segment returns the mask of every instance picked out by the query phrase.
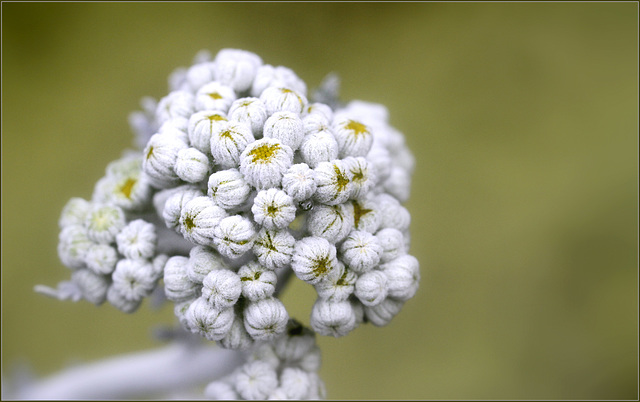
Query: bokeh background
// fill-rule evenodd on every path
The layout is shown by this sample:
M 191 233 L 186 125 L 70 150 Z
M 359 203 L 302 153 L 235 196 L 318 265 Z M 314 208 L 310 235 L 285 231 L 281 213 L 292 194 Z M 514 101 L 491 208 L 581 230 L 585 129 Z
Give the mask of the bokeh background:
M 403 132 L 418 161 L 408 208 L 412 214 L 412 252 L 420 261 L 423 276 L 419 292 L 387 328 L 364 326 L 342 339 L 320 338 L 324 361 L 321 373 L 332 399 L 638 399 L 638 336 L 638 3 L 330 3 L 178 3 L 2 3 L 2 9 L 2 366 L 4 378 L 25 361 L 37 376 L 47 375 L 70 364 L 161 345 L 149 335 L 156 324 L 173 324 L 172 308 L 154 311 L 147 304 L 135 315 L 125 315 L 109 306 L 54 301 L 31 291 L 35 283 L 54 285 L 70 276 L 56 256 L 59 212 L 71 196 L 89 198 L 106 165 L 133 143 L 126 117 L 144 95 L 163 97 L 168 75 L 175 67 L 188 65 L 200 49 L 239 48 L 257 52 L 267 64 L 290 66 L 312 89 L 332 70 L 342 76 L 342 100 L 359 99 L 386 104 L 394 126 Z M 292 315 L 307 323 L 315 292 L 296 279 L 282 298 Z

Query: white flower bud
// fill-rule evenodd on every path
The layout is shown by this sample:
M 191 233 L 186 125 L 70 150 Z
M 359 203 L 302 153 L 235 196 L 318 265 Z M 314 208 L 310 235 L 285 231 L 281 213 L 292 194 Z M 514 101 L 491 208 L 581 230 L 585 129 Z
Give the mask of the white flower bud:
M 322 400 L 326 399 L 326 390 L 324 382 L 320 378 L 318 374 L 312 371 L 309 378 L 311 383 L 308 394 L 307 398 L 310 400 Z
M 356 230 L 363 231 L 371 233 L 375 233 L 381 225 L 382 213 L 374 197 L 368 197 L 357 200 L 352 200 L 351 203 L 354 209 L 354 226 Z
M 316 192 L 315 174 L 314 170 L 310 169 L 308 165 L 304 163 L 300 163 L 291 166 L 282 178 L 282 188 L 293 200 L 298 202 L 309 199 Z
M 164 272 L 164 268 L 169 258 L 169 256 L 165 254 L 159 254 L 155 256 L 151 262 L 153 270 L 153 275 L 157 276 L 158 278 L 162 277 Z
M 286 111 L 273 113 L 264 123 L 263 134 L 265 138 L 275 138 L 280 140 L 282 144 L 286 145 L 292 148 L 294 151 L 298 149 L 304 137 L 304 127 L 302 121 L 299 116 L 299 114 Z
M 261 299 L 255 302 L 251 302 L 244 308 L 244 324 L 247 331 L 255 340 L 272 340 L 278 335 L 285 331 L 288 319 L 288 314 L 282 302 L 276 298 L 271 297 L 269 298 Z
M 202 293 L 202 297 L 214 307 L 221 310 L 233 306 L 238 300 L 242 292 L 240 276 L 234 272 L 226 269 L 212 271 L 203 279 Z
M 59 234 L 58 253 L 61 262 L 66 266 L 72 269 L 77 269 L 85 266 L 85 258 L 89 249 L 94 243 L 88 238 L 86 229 L 82 226 L 78 225 L 68 225 L 63 228 Z
M 328 123 L 332 121 L 333 117 L 333 111 L 330 106 L 323 103 L 315 102 L 317 103 L 312 103 L 308 105 L 307 112 L 307 116 L 318 116 Z
M 243 123 L 230 121 L 220 125 L 212 133 L 210 144 L 210 150 L 216 164 L 224 168 L 233 168 L 238 166 L 240 156 L 248 145 L 254 142 L 254 137 L 249 126 Z
M 304 163 L 308 164 L 310 167 L 315 168 L 322 162 L 328 162 L 337 159 L 338 155 L 338 145 L 332 133 L 326 130 L 309 133 L 305 136 L 300 146 L 299 151 L 301 157 Z
M 265 362 L 274 369 L 278 369 L 280 365 L 280 359 L 274 350 L 273 343 L 269 342 L 259 342 L 253 349 L 248 357 L 248 362 L 259 361 Z
M 137 260 L 123 259 L 118 262 L 112 276 L 113 282 L 113 287 L 125 298 L 132 301 L 140 300 L 149 295 L 155 287 L 159 277 L 155 271 L 152 264 L 144 260 Z
M 235 208 L 246 202 L 251 192 L 251 187 L 246 181 L 243 175 L 236 169 L 228 169 L 215 172 L 209 177 L 208 184 L 208 194 L 212 199 L 215 204 L 227 210 Z
M 340 262 L 338 264 L 341 275 L 336 278 L 332 278 L 322 281 L 315 285 L 316 290 L 320 298 L 330 301 L 335 302 L 347 300 L 354 291 L 354 287 L 358 276 L 352 271 L 348 269 Z
M 244 175 L 247 182 L 259 189 L 264 189 L 279 186 L 283 176 L 292 164 L 293 158 L 293 152 L 291 148 L 283 144 L 279 140 L 272 138 L 263 138 L 248 145 L 244 150 L 240 156 L 240 172 Z
M 389 177 L 385 181 L 383 185 L 385 190 L 390 194 L 395 197 L 401 202 L 404 202 L 408 200 L 410 195 L 411 175 L 404 169 L 395 165 L 391 170 Z
M 372 146 L 373 138 L 371 128 L 361 122 L 344 115 L 335 116 L 333 123 L 334 135 L 339 147 L 339 157 L 344 158 L 348 156 L 366 156 Z
M 188 138 L 191 146 L 206 154 L 210 152 L 211 148 L 211 136 L 222 129 L 228 121 L 226 114 L 224 112 L 217 110 L 208 110 L 195 113 L 189 118 L 188 125 Z
M 350 233 L 353 228 L 354 217 L 353 210 L 353 206 L 348 203 L 330 206 L 324 205 L 317 205 L 309 212 L 308 228 L 312 235 L 324 238 L 333 243 L 337 243 L 341 241 Z
M 141 219 L 137 219 L 128 223 L 116 236 L 116 240 L 119 252 L 127 258 L 132 259 L 140 258 L 145 259 L 151 258 L 155 254 L 157 238 L 154 225 Z
M 235 388 L 243 399 L 250 400 L 265 400 L 278 386 L 278 380 L 276 370 L 266 363 L 261 361 L 253 361 L 242 366 L 235 377 Z
M 255 301 L 269 297 L 273 295 L 277 281 L 277 277 L 274 272 L 263 267 L 256 262 L 252 261 L 240 268 L 238 272 L 241 281 L 242 291 L 242 295 L 247 299 L 251 301 Z
M 180 224 L 180 218 L 183 208 L 188 202 L 197 197 L 203 196 L 202 192 L 198 187 L 190 185 L 184 185 L 174 189 L 164 190 L 156 194 L 162 194 L 165 192 L 170 195 L 164 204 L 162 211 L 162 216 L 167 227 L 171 229 L 177 229 Z M 153 201 L 156 201 L 155 196 Z
M 377 270 L 373 270 L 360 275 L 355 284 L 355 296 L 366 306 L 375 306 L 381 303 L 386 297 L 388 293 L 387 278 L 383 273 Z
M 371 307 L 367 306 L 364 307 L 364 312 L 367 319 L 370 322 L 374 325 L 380 327 L 385 326 L 390 323 L 393 318 L 399 313 L 403 305 L 404 302 L 389 298 L 385 298 L 381 303 Z
M 204 391 L 204 396 L 209 399 L 214 400 L 238 400 L 239 396 L 236 392 L 231 384 L 221 381 L 214 381 L 207 385 Z
M 217 81 L 230 86 L 237 92 L 243 92 L 249 90 L 256 75 L 258 69 L 262 64 L 262 59 L 257 55 L 247 51 L 236 49 L 222 49 L 217 54 L 214 61 L 214 76 Z
M 170 119 L 178 117 L 188 118 L 194 111 L 194 96 L 189 92 L 178 90 L 170 93 L 159 101 L 156 111 L 156 119 L 160 125 L 161 124 Z
M 96 184 L 93 195 L 93 200 L 103 203 L 112 203 L 126 210 L 131 210 L 143 208 L 149 200 L 151 196 L 151 190 L 150 183 L 146 175 L 142 175 L 142 156 L 136 153 L 134 156 L 128 156 L 110 163 L 107 167 L 106 171 L 107 175 L 100 180 Z
M 361 157 L 353 158 L 354 157 L 349 157 L 343 160 L 347 166 L 347 168 L 351 173 L 353 189 L 352 197 L 356 199 L 364 197 L 376 183 L 376 176 L 369 162 L 365 158 Z
M 80 269 L 73 272 L 70 279 L 77 285 L 81 292 L 84 299 L 96 305 L 102 304 L 106 299 L 107 292 L 110 282 L 105 276 L 97 274 L 87 269 Z
M 313 372 L 317 372 L 320 368 L 322 360 L 321 356 L 321 352 L 320 348 L 315 344 L 304 356 L 302 356 L 298 362 L 298 366 L 304 370 L 311 373 Z
M 251 89 L 252 96 L 259 97 L 266 88 L 273 87 L 283 87 L 290 88 L 306 96 L 307 91 L 306 84 L 297 76 L 293 70 L 283 66 L 274 67 L 270 65 L 262 65 L 258 70 Z
M 310 319 L 310 324 L 314 331 L 321 335 L 328 336 L 340 337 L 347 334 L 357 327 L 356 315 L 349 301 L 331 302 L 322 299 L 318 299 L 313 306 Z
M 79 197 L 75 197 L 70 199 L 64 207 L 62 211 L 61 216 L 59 220 L 59 226 L 62 230 L 65 226 L 74 225 L 83 225 L 91 208 L 91 203 Z
M 259 191 L 256 196 L 251 210 L 254 216 L 254 220 L 260 225 L 268 229 L 281 229 L 285 228 L 295 219 L 296 209 L 293 203 L 293 199 L 282 190 L 275 188 L 269 188 L 271 189 Z
M 342 274 L 338 267 L 338 261 L 336 257 L 336 247 L 323 238 L 317 237 L 306 237 L 297 242 L 294 247 L 294 253 L 292 259 L 291 266 L 297 277 L 306 282 L 313 285 L 321 281 L 336 277 Z
M 295 238 L 286 230 L 281 231 L 269 230 L 263 227 L 258 234 L 254 242 L 253 251 L 261 265 L 268 269 L 272 270 L 286 266 L 290 263 L 293 252 L 295 242 Z
M 253 97 L 249 98 L 241 98 L 234 101 L 230 108 L 228 113 L 229 119 L 246 124 L 251 128 L 253 134 L 256 138 L 262 135 L 264 124 L 268 117 L 266 107 L 262 101 L 258 98 Z
M 217 81 L 213 81 L 204 85 L 197 91 L 195 99 L 195 106 L 197 111 L 210 110 L 216 110 L 227 111 L 233 102 L 237 97 L 235 92 L 232 88 Z
M 227 215 L 223 209 L 215 205 L 209 197 L 203 196 L 193 198 L 193 199 L 183 206 L 180 218 L 180 230 L 186 239 L 200 245 L 212 245 L 214 234 L 214 230 Z
M 271 115 L 280 111 L 288 111 L 298 114 L 302 114 L 306 109 L 308 102 L 305 96 L 301 93 L 285 87 L 269 87 L 262 92 L 259 99 L 265 104 L 268 114 Z
M 402 255 L 406 254 L 404 246 L 404 236 L 399 230 L 391 228 L 386 228 L 377 232 L 376 235 L 382 248 L 382 252 L 380 262 L 385 263 L 391 261 Z
M 243 317 L 240 315 L 236 314 L 230 330 L 219 342 L 220 346 L 226 349 L 239 350 L 247 350 L 254 344 L 254 340 L 249 335 L 244 326 Z
M 352 270 L 359 274 L 366 272 L 376 267 L 380 261 L 383 249 L 376 236 L 364 231 L 352 231 L 341 246 L 341 251 L 342 261 Z
M 221 340 L 230 330 L 235 316 L 233 308 L 229 308 L 221 310 L 214 307 L 206 300 L 202 296 L 190 304 L 185 316 L 191 331 L 199 334 L 209 340 L 216 341 Z
M 387 276 L 389 292 L 389 297 L 402 301 L 406 301 L 412 298 L 415 294 L 418 288 L 420 279 L 419 262 L 414 256 L 408 255 L 403 255 L 387 263 L 380 266 L 381 271 Z
M 219 253 L 226 257 L 234 259 L 241 256 L 252 248 L 254 239 L 256 233 L 251 221 L 238 215 L 234 215 L 225 218 L 220 221 L 219 225 L 214 228 L 213 233 L 213 241 Z
M 114 247 L 104 244 L 93 244 L 88 248 L 85 258 L 87 267 L 96 274 L 105 275 L 112 273 L 118 260 L 118 256 Z
M 311 385 L 310 374 L 301 369 L 292 367 L 285 367 L 280 376 L 280 387 L 285 393 L 288 399 L 299 400 L 306 399 Z
M 174 315 L 177 317 L 179 322 L 183 329 L 187 331 L 191 331 L 187 317 L 187 312 L 190 306 L 196 299 L 190 299 L 186 301 L 181 302 L 177 302 L 174 306 Z
M 164 267 L 164 288 L 167 299 L 177 302 L 187 301 L 198 297 L 198 287 L 196 283 L 190 281 L 187 272 L 187 265 L 189 260 L 187 257 L 179 256 L 174 256 L 169 258 Z
M 314 198 L 320 202 L 329 205 L 335 205 L 343 203 L 349 199 L 352 193 L 352 176 L 345 163 L 341 160 L 334 160 L 330 162 L 321 162 L 315 169 L 315 176 L 317 187 Z
M 175 140 L 178 140 L 186 145 L 188 144 L 188 118 L 182 117 L 177 117 L 166 121 L 159 127 L 158 134 L 160 134 L 169 137 Z
M 367 161 L 373 166 L 373 170 L 375 171 L 378 182 L 382 183 L 389 177 L 393 163 L 389 153 L 387 149 L 374 140 L 372 147 L 366 157 Z
M 180 140 L 161 134 L 154 134 L 150 139 L 145 148 L 143 162 L 142 166 L 145 173 L 152 185 L 159 188 L 165 188 L 174 187 L 181 182 L 174 169 L 178 153 L 183 149 L 187 148 L 186 144 Z
M 410 214 L 407 209 L 402 206 L 394 197 L 388 194 L 382 193 L 375 198 L 378 204 L 378 208 L 381 214 L 380 223 L 380 228 L 394 228 L 403 231 L 408 230 L 410 224 L 411 218 Z
M 118 289 L 118 287 L 113 283 L 109 288 L 107 292 L 107 301 L 112 305 L 121 311 L 128 314 L 134 312 L 138 309 L 142 302 L 142 298 L 134 300 L 127 299 Z
M 304 327 L 296 319 L 290 319 L 287 324 L 287 328 L 284 334 L 277 338 L 274 342 L 274 349 L 277 355 L 286 363 L 293 363 L 298 361 L 311 351 L 315 345 L 315 334 L 309 329 Z
M 213 270 L 229 269 L 222 258 L 214 249 L 203 246 L 196 246 L 191 249 L 189 259 L 187 266 L 187 275 L 192 282 L 201 284 L 206 276 Z
M 185 74 L 184 78 L 187 86 L 192 92 L 196 92 L 199 88 L 208 83 L 214 80 L 214 71 L 215 63 L 208 61 L 195 64 L 188 68 Z
M 204 180 L 209 175 L 210 167 L 210 161 L 206 155 L 195 148 L 181 149 L 177 156 L 175 167 L 174 169 L 178 177 L 187 182 L 192 183 L 196 183 Z
M 99 205 L 94 205 L 89 213 L 87 225 L 87 234 L 88 238 L 95 242 L 105 244 L 112 243 L 118 233 L 125 225 L 125 215 L 121 208 L 110 205 Z

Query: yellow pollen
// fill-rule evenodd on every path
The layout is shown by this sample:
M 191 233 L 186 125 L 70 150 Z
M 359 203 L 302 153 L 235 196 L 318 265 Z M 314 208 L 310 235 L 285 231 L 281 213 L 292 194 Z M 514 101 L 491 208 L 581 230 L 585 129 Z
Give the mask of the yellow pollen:
M 185 220 L 184 223 L 187 231 L 191 232 L 196 225 L 193 221 L 193 217 L 189 215 L 188 215 Z
M 150 146 L 148 153 L 147 151 L 146 159 L 148 160 L 150 158 L 153 153 L 154 146 Z
M 351 120 L 349 120 L 345 127 L 348 131 L 349 130 L 353 131 L 354 135 L 358 136 L 359 135 L 365 135 L 369 134 L 369 132 L 364 124 Z
M 119 187 L 119 191 L 127 198 L 130 199 L 133 186 L 135 185 L 137 181 L 131 178 L 129 178 L 123 185 Z
M 373 211 L 372 209 L 366 209 L 361 206 L 358 202 L 354 200 L 352 203 L 354 207 L 354 225 L 357 229 L 358 228 L 361 217 Z
M 213 114 L 206 117 L 211 121 L 226 121 L 228 120 L 224 117 L 218 114 Z
M 253 149 L 249 153 L 249 155 L 252 156 L 252 163 L 269 163 L 273 157 L 280 148 L 280 145 L 276 144 L 271 145 L 269 144 L 265 144 Z
M 209 93 L 208 96 L 215 100 L 222 99 L 222 97 L 219 93 L 215 92 L 211 92 L 213 93 Z
M 338 192 L 339 193 L 343 191 L 349 183 L 349 179 L 345 176 L 339 168 L 338 166 L 334 165 L 334 171 L 336 175 L 336 182 L 335 182 Z
M 313 272 L 316 276 L 316 277 L 321 275 L 325 273 L 329 270 L 330 266 L 329 265 L 329 257 L 325 257 L 317 260 L 312 260 L 315 264 L 313 268 Z
M 270 217 L 275 217 L 279 209 L 280 208 L 272 205 L 269 205 L 267 209 L 267 215 L 272 216 Z

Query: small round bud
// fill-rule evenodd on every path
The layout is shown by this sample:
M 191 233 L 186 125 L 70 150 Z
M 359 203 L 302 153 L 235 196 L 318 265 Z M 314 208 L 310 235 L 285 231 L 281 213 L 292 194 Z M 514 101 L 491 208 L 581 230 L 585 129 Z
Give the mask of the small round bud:
M 239 350 L 248 350 L 254 343 L 254 341 L 245 329 L 243 319 L 241 315 L 236 314 L 231 328 L 224 338 L 219 341 L 219 345 L 226 349 Z
M 104 244 L 92 244 L 87 251 L 85 259 L 87 267 L 96 274 L 105 275 L 112 273 L 118 260 L 118 256 L 114 247 Z
M 287 111 L 299 114 L 303 113 L 307 106 L 308 102 L 304 95 L 294 90 L 283 87 L 269 87 L 264 90 L 260 96 L 260 100 L 265 104 L 268 114 L 272 115 L 277 112 L 282 111 Z
M 162 209 L 162 216 L 167 227 L 171 229 L 177 229 L 180 225 L 180 217 L 184 206 L 190 201 L 195 198 L 203 195 L 201 190 L 195 186 L 190 185 L 186 185 L 168 190 L 164 190 L 156 194 L 161 194 L 166 191 L 169 195 Z M 154 202 L 156 199 L 154 196 Z
M 366 156 L 372 146 L 373 138 L 371 128 L 359 121 L 352 119 L 347 116 L 336 116 L 333 123 L 334 134 L 339 148 L 339 157 L 344 158 L 348 156 Z
M 273 113 L 264 123 L 263 134 L 265 138 L 275 138 L 280 140 L 282 144 L 289 146 L 295 151 L 300 145 L 304 136 L 304 129 L 302 121 L 299 116 L 299 114 L 286 111 Z
M 350 270 L 345 268 L 343 263 L 338 263 L 341 274 L 338 278 L 332 278 L 322 281 L 315 285 L 316 290 L 320 298 L 330 301 L 335 302 L 347 300 L 351 294 L 353 294 L 356 281 L 358 278 L 356 274 Z
M 187 132 L 188 126 L 188 119 L 183 117 L 177 117 L 166 121 L 162 124 L 158 130 L 158 134 L 177 140 L 187 145 L 188 141 L 188 136 Z
M 322 359 L 321 354 L 321 350 L 317 345 L 313 345 L 313 347 L 303 356 L 302 356 L 298 362 L 298 366 L 304 370 L 308 372 L 317 372 L 320 368 Z
M 333 118 L 333 110 L 327 104 L 316 102 L 317 103 L 312 103 L 308 105 L 307 112 L 307 116 L 316 116 L 320 117 L 327 122 L 331 122 Z
M 247 146 L 240 156 L 240 172 L 244 175 L 247 182 L 259 189 L 264 189 L 279 186 L 283 176 L 292 164 L 293 158 L 293 152 L 291 148 L 283 144 L 279 140 L 272 138 L 263 138 L 252 143 Z
M 368 272 L 361 275 L 357 280 L 355 286 L 355 296 L 366 306 L 372 307 L 381 303 L 386 297 L 388 293 L 387 278 L 382 272 L 375 270 Z
M 258 342 L 255 346 L 248 357 L 249 362 L 257 361 L 261 361 L 266 363 L 274 369 L 278 369 L 280 365 L 280 359 L 274 350 L 273 344 L 268 342 Z
M 329 336 L 340 337 L 347 334 L 357 327 L 356 315 L 349 301 L 334 302 L 330 302 L 319 298 L 315 303 L 312 309 L 310 323 L 313 330 L 322 335 Z
M 151 137 L 144 150 L 142 167 L 151 184 L 158 188 L 165 188 L 174 187 L 180 183 L 180 179 L 175 172 L 174 168 L 178 154 L 181 150 L 187 148 L 187 145 L 181 140 L 162 134 L 156 134 Z
M 197 333 L 209 340 L 216 341 L 221 340 L 230 330 L 235 316 L 232 308 L 220 310 L 212 306 L 208 301 L 201 297 L 195 300 L 188 308 L 185 316 L 190 329 L 193 333 Z
M 142 156 L 136 153 L 132 156 L 126 156 L 109 164 L 106 170 L 106 176 L 99 180 L 94 189 L 93 200 L 98 202 L 114 204 L 126 210 L 134 210 L 143 208 L 149 200 L 151 196 L 151 184 L 146 176 L 142 174 Z
M 295 242 L 295 238 L 286 230 L 278 231 L 262 228 L 258 234 L 254 242 L 253 251 L 261 265 L 268 269 L 272 270 L 286 266 L 290 263 Z
M 330 131 L 323 131 L 310 132 L 305 136 L 299 150 L 300 155 L 304 163 L 308 164 L 311 168 L 315 168 L 322 162 L 328 162 L 337 159 L 338 155 L 338 145 L 333 135 Z
M 393 318 L 399 313 L 403 305 L 404 302 L 389 298 L 383 299 L 383 301 L 376 305 L 371 307 L 367 306 L 364 307 L 364 312 L 367 319 L 370 322 L 374 325 L 380 327 L 385 326 L 390 323 Z
M 411 217 L 407 209 L 402 206 L 393 196 L 385 193 L 381 193 L 375 198 L 378 204 L 378 208 L 381 213 L 380 223 L 380 228 L 394 228 L 403 231 L 407 230 L 411 221 Z
M 315 284 L 323 280 L 336 277 L 342 274 L 339 270 L 336 255 L 336 247 L 323 238 L 317 237 L 306 237 L 297 242 L 294 247 L 294 253 L 292 258 L 291 267 L 298 278 L 310 284 Z
M 214 132 L 220 131 L 228 121 L 226 114 L 224 112 L 217 110 L 207 110 L 195 113 L 190 118 L 188 124 L 188 138 L 191 146 L 206 154 L 210 152 L 211 148 L 211 138 Z
M 248 125 L 251 129 L 253 135 L 257 138 L 261 136 L 263 132 L 263 127 L 267 118 L 267 111 L 263 102 L 257 98 L 240 98 L 233 102 L 228 113 L 229 119 Z
M 294 319 L 290 319 L 287 324 L 287 328 L 284 334 L 277 338 L 274 343 L 274 349 L 277 355 L 286 363 L 293 363 L 298 361 L 301 359 L 312 350 L 315 344 L 315 335 L 310 329 L 306 328 Z
M 293 200 L 298 202 L 309 199 L 316 192 L 315 173 L 307 164 L 301 163 L 291 166 L 284 175 L 282 179 L 282 188 Z
M 196 92 L 199 88 L 208 83 L 214 80 L 214 72 L 215 63 L 209 61 L 193 64 L 186 72 L 184 78 L 186 85 L 191 91 Z
M 226 269 L 228 268 L 222 258 L 214 249 L 204 246 L 196 246 L 191 249 L 189 259 L 187 266 L 187 274 L 190 281 L 192 282 L 201 284 L 206 276 L 212 271 Z
M 252 83 L 256 75 L 257 71 L 262 64 L 262 59 L 257 55 L 251 52 L 237 49 L 222 49 L 216 56 L 214 63 L 214 75 L 215 79 L 223 84 L 228 85 L 238 92 L 244 92 L 251 88 Z
M 229 270 L 224 269 L 211 271 L 203 280 L 202 293 L 202 297 L 214 307 L 221 310 L 233 306 L 238 300 L 242 292 L 241 280 L 239 275 Z
M 349 199 L 352 193 L 351 174 L 346 165 L 342 160 L 335 160 L 331 162 L 321 162 L 315 169 L 315 176 L 317 187 L 314 198 L 320 202 L 329 205 L 335 205 L 343 203 Z
M 251 210 L 254 216 L 254 220 L 260 225 L 268 229 L 284 229 L 295 219 L 296 209 L 293 203 L 293 199 L 282 190 L 274 188 L 269 188 L 271 189 L 259 191 L 256 196 Z
M 155 254 L 157 238 L 154 225 L 141 219 L 137 219 L 128 223 L 116 236 L 116 240 L 118 247 L 118 251 L 128 259 L 135 259 L 139 258 L 146 259 L 150 258 Z
M 210 165 L 209 159 L 206 155 L 195 148 L 181 149 L 177 156 L 175 167 L 176 174 L 183 180 L 190 183 L 196 183 L 201 181 L 209 175 Z
M 112 276 L 113 282 L 113 287 L 125 298 L 132 301 L 140 300 L 150 294 L 154 289 L 159 278 L 151 263 L 141 260 L 137 260 L 123 259 L 118 262 Z
M 160 125 L 161 124 L 168 120 L 178 117 L 188 118 L 194 111 L 194 96 L 189 92 L 178 90 L 170 93 L 159 101 L 156 111 L 156 119 Z
M 125 225 L 125 215 L 121 208 L 110 205 L 102 205 L 98 204 L 93 206 L 88 216 L 87 233 L 88 238 L 95 242 L 105 244 L 112 243 L 119 232 Z
M 235 208 L 246 202 L 251 192 L 251 188 L 242 175 L 237 169 L 228 169 L 215 172 L 209 177 L 208 184 L 208 194 L 212 199 L 215 204 L 227 210 Z
M 73 272 L 71 276 L 72 282 L 76 284 L 80 290 L 84 299 L 96 305 L 102 304 L 106 299 L 107 293 L 110 283 L 110 282 L 105 276 L 97 274 L 87 269 L 81 269 Z
M 352 231 L 341 246 L 342 261 L 354 271 L 359 274 L 366 272 L 376 267 L 380 261 L 381 255 L 383 251 L 378 239 L 373 235 L 367 232 L 361 231 Z
M 382 213 L 378 204 L 375 200 L 369 197 L 357 200 L 351 200 L 351 204 L 353 205 L 354 213 L 354 226 L 356 230 L 372 233 L 376 232 L 380 226 L 382 217 Z
M 272 340 L 278 335 L 285 331 L 288 319 L 288 314 L 282 302 L 276 298 L 271 297 L 269 298 L 261 299 L 255 302 L 251 302 L 244 308 L 244 324 L 247 331 L 255 340 Z
M 412 298 L 415 294 L 418 288 L 420 279 L 419 263 L 417 259 L 410 255 L 403 255 L 379 267 L 388 280 L 389 297 L 402 301 L 406 301 Z
M 79 197 L 75 197 L 70 199 L 64 207 L 62 211 L 61 216 L 59 220 L 59 226 L 62 230 L 65 226 L 74 225 L 83 225 L 89 212 L 91 208 L 91 203 Z
M 85 258 L 89 249 L 94 243 L 88 238 L 86 229 L 82 226 L 78 225 L 70 225 L 64 227 L 59 234 L 58 253 L 61 262 L 66 266 L 72 269 L 77 269 L 85 266 Z
M 369 162 L 365 158 L 361 157 L 354 158 L 352 157 L 347 157 L 344 161 L 347 166 L 347 168 L 351 173 L 353 189 L 352 197 L 356 199 L 364 197 L 376 183 L 376 176 Z
M 284 392 L 288 399 L 297 400 L 302 400 L 307 398 L 311 383 L 310 374 L 300 368 L 290 367 L 285 367 L 282 372 L 280 378 L 280 387 Z
M 266 363 L 261 361 L 253 361 L 242 366 L 240 370 L 235 377 L 235 388 L 243 399 L 250 400 L 265 400 L 278 386 L 278 380 L 276 370 Z
M 293 70 L 283 66 L 274 67 L 270 65 L 262 65 L 257 71 L 251 90 L 252 96 L 260 96 L 264 90 L 270 87 L 283 87 L 290 88 L 306 96 L 307 91 L 306 84 L 297 76 Z
M 216 110 L 227 111 L 233 102 L 237 98 L 234 90 L 228 86 L 216 81 L 212 81 L 204 85 L 197 91 L 195 99 L 195 106 L 198 111 L 209 110 Z
M 107 301 L 112 305 L 121 311 L 128 314 L 135 312 L 138 309 L 142 302 L 142 299 L 131 300 L 126 298 L 118 289 L 113 283 L 109 288 L 107 292 Z
M 385 147 L 374 141 L 371 149 L 367 155 L 366 158 L 372 166 L 374 171 L 376 172 L 376 176 L 380 183 L 382 183 L 389 177 L 393 163 L 390 155 L 388 151 Z
M 214 230 L 227 215 L 223 209 L 213 204 L 213 202 L 209 197 L 203 196 L 193 198 L 183 207 L 180 219 L 180 230 L 186 239 L 200 245 L 208 245 L 213 244 Z
M 254 137 L 249 126 L 243 123 L 230 121 L 220 125 L 212 134 L 210 142 L 210 149 L 215 163 L 226 169 L 231 168 L 238 167 L 240 156 L 247 146 L 254 142 Z
M 277 282 L 277 276 L 273 271 L 265 269 L 257 263 L 252 261 L 240 268 L 238 274 L 240 278 L 242 289 L 242 295 L 247 299 L 251 301 L 255 301 L 266 298 L 271 297 L 275 290 L 275 286 Z
M 353 223 L 354 219 L 353 212 L 353 208 L 349 203 L 329 206 L 325 205 L 318 205 L 309 213 L 308 228 L 312 235 L 324 238 L 328 240 L 332 243 L 336 243 L 341 241 L 350 233 L 353 228 Z
M 376 235 L 382 248 L 382 252 L 380 262 L 385 263 L 391 261 L 402 255 L 406 254 L 404 246 L 404 236 L 399 230 L 391 228 L 386 228 L 377 232 Z
M 256 233 L 251 221 L 238 215 L 234 215 L 225 218 L 220 221 L 219 225 L 213 229 L 213 241 L 219 253 L 229 258 L 238 258 L 244 254 L 252 248 L 254 239 Z
M 411 182 L 411 176 L 409 172 L 403 168 L 396 166 L 394 166 L 391 170 L 389 177 L 385 181 L 383 185 L 385 190 L 401 202 L 405 202 L 409 199 Z
M 220 381 L 214 381 L 207 385 L 204 391 L 204 396 L 209 399 L 214 400 L 235 400 L 239 399 L 239 396 L 234 389 L 232 385 L 226 382 Z
M 187 257 L 179 256 L 174 256 L 169 258 L 164 267 L 164 276 L 165 294 L 168 299 L 177 302 L 187 301 L 198 297 L 198 287 L 196 283 L 190 281 L 187 272 L 187 265 L 189 260 Z

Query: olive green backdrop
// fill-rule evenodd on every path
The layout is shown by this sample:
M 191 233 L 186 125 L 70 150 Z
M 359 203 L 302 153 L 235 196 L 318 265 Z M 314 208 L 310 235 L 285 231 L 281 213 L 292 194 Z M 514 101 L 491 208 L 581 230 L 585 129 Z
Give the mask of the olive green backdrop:
M 331 70 L 341 75 L 343 100 L 360 99 L 386 104 L 393 125 L 403 132 L 418 161 L 408 208 L 412 214 L 412 253 L 421 261 L 422 279 L 420 291 L 387 328 L 361 327 L 343 339 L 322 338 L 323 370 L 329 398 L 372 399 L 500 399 L 637 399 L 638 329 L 637 211 L 638 3 L 389 3 L 385 4 L 243 3 L 73 3 L 2 3 L 2 352 L 3 377 L 25 360 L 37 375 L 47 375 L 72 363 L 161 345 L 149 336 L 154 324 L 173 324 L 172 308 L 152 312 L 147 302 L 137 314 L 125 315 L 111 307 L 58 301 L 32 293 L 35 283 L 54 285 L 70 275 L 57 259 L 58 214 L 72 196 L 89 198 L 106 165 L 132 143 L 127 117 L 143 95 L 166 95 L 168 74 L 176 67 L 188 65 L 199 49 L 239 48 L 257 52 L 266 63 L 291 67 L 312 89 Z M 282 297 L 291 314 L 307 324 L 314 291 L 296 279 Z

